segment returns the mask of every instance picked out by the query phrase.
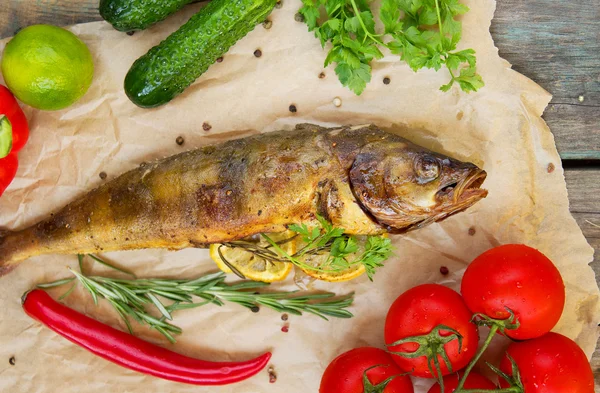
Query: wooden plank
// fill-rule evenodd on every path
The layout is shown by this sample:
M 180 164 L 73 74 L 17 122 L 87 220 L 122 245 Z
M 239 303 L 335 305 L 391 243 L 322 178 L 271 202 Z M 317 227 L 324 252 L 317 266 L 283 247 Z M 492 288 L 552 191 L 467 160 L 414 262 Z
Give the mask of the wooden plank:
M 531 78 L 555 96 L 544 117 L 555 136 L 557 146 L 563 158 L 576 159 L 582 158 L 595 159 L 600 158 L 600 123 L 597 119 L 597 115 L 600 111 L 600 72 L 598 66 L 600 62 L 600 9 L 597 0 L 569 1 L 527 0 L 503 0 L 497 2 L 497 9 L 491 30 L 501 56 L 513 64 L 513 68 Z
M 597 282 L 600 277 L 600 170 L 582 169 L 577 169 L 573 170 L 566 170 L 565 175 L 570 203 L 570 209 L 591 246 L 595 249 L 594 260 L 591 265 L 596 275 Z M 594 372 L 596 383 L 595 392 L 600 393 L 600 341 L 599 341 L 592 359 L 592 368 Z
M 592 265 L 597 276 L 597 282 L 600 278 L 600 169 L 585 168 L 583 169 L 565 169 L 565 177 L 569 196 L 570 210 L 588 241 L 595 250 L 594 260 Z
M 591 265 L 596 275 L 597 281 L 600 277 L 600 213 L 572 213 L 582 229 L 589 243 L 595 250 L 594 260 Z M 598 341 L 596 348 L 591 361 L 592 368 L 594 372 L 596 384 L 595 385 L 595 392 L 600 393 L 600 341 Z
M 24 27 L 34 24 L 50 24 L 62 26 L 87 22 L 95 20 L 101 20 L 98 10 L 98 6 L 99 0 L 2 0 L 3 3 L 7 2 L 7 5 L 3 4 L 0 8 L 0 37 L 5 37 L 14 35 L 16 31 Z
M 572 213 L 588 213 L 595 214 L 600 213 L 600 170 L 597 168 L 585 168 L 581 169 L 566 169 L 565 176 L 567 184 L 567 188 L 569 193 L 570 209 Z
M 554 102 L 559 99 L 555 97 L 546 110 L 543 117 L 550 127 L 555 137 L 556 144 L 562 159 L 578 160 L 576 159 L 600 159 L 600 122 L 598 119 L 598 113 L 600 113 L 600 106 L 588 106 L 576 104 L 558 104 Z

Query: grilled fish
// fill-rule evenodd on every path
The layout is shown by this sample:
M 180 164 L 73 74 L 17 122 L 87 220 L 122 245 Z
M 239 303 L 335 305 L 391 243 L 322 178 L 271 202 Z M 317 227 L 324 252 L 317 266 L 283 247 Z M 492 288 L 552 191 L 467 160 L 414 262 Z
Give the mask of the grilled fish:
M 5 274 L 24 260 L 41 254 L 69 254 L 152 248 L 180 249 L 236 240 L 260 233 L 284 231 L 291 223 L 314 223 L 317 213 L 350 234 L 400 233 L 419 228 L 464 210 L 486 196 L 488 191 L 480 188 L 486 176 L 486 172 L 472 164 L 459 161 L 430 151 L 373 125 L 336 128 L 325 128 L 303 123 L 293 132 L 272 132 L 203 147 L 138 167 L 103 185 L 74 201 L 47 219 L 23 230 L 0 235 L 0 270 Z

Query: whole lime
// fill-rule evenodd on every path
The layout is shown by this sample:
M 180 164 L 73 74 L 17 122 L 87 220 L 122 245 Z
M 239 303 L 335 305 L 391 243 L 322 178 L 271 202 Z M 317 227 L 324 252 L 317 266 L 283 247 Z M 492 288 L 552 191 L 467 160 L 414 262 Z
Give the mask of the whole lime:
M 19 100 L 33 107 L 44 110 L 57 110 L 65 108 L 73 104 L 85 94 L 90 86 L 93 78 L 94 68 L 92 56 L 86 45 L 74 34 L 64 29 L 49 25 L 33 25 L 22 30 L 9 41 L 5 48 L 2 60 L 1 67 L 4 79 L 8 87 Z

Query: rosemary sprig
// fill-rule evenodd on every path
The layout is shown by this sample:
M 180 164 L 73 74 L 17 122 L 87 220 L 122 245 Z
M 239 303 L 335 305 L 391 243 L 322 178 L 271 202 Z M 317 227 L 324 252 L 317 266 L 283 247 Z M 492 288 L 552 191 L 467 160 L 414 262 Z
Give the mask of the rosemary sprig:
M 99 298 L 106 299 L 116 310 L 125 322 L 130 333 L 134 334 L 129 317 L 158 331 L 173 343 L 177 340 L 172 336 L 182 332 L 181 328 L 170 323 L 174 311 L 198 307 L 208 304 L 223 305 L 227 302 L 236 303 L 254 311 L 260 306 L 267 307 L 279 312 L 300 315 L 305 312 L 316 315 L 326 320 L 328 316 L 339 318 L 350 318 L 354 315 L 346 309 L 353 303 L 353 293 L 337 299 L 334 293 L 296 295 L 299 291 L 264 293 L 254 292 L 269 285 L 268 283 L 245 281 L 229 284 L 225 283 L 226 274 L 221 272 L 209 274 L 190 280 L 162 279 L 121 279 L 97 276 L 89 276 L 68 268 L 75 277 L 38 285 L 41 288 L 50 288 L 64 285 L 77 279 L 90 294 L 97 305 Z M 154 307 L 162 316 L 156 317 L 148 311 Z M 63 297 L 72 291 L 72 286 Z M 93 256 L 94 260 L 98 261 L 99 257 Z

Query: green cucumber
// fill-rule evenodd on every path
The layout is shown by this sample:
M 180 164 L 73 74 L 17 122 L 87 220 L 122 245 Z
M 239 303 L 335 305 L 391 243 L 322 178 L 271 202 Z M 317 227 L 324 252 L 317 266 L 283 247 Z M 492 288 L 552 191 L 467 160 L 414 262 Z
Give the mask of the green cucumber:
M 111 24 L 117 30 L 126 32 L 139 30 L 143 30 L 156 23 L 163 20 L 172 14 L 178 11 L 186 5 L 199 0 L 100 0 L 99 11 L 102 18 Z
M 264 21 L 276 4 L 277 0 L 213 0 L 196 14 L 184 25 L 158 45 L 151 49 L 134 63 L 126 76 L 124 85 L 126 94 L 133 103 L 141 107 L 150 108 L 165 104 L 181 93 L 208 69 L 216 60 L 227 52 L 229 48 L 255 28 L 255 26 Z
M 9 155 L 12 149 L 13 138 L 12 133 L 12 126 L 8 118 L 4 115 L 0 115 L 0 159 L 1 159 Z

